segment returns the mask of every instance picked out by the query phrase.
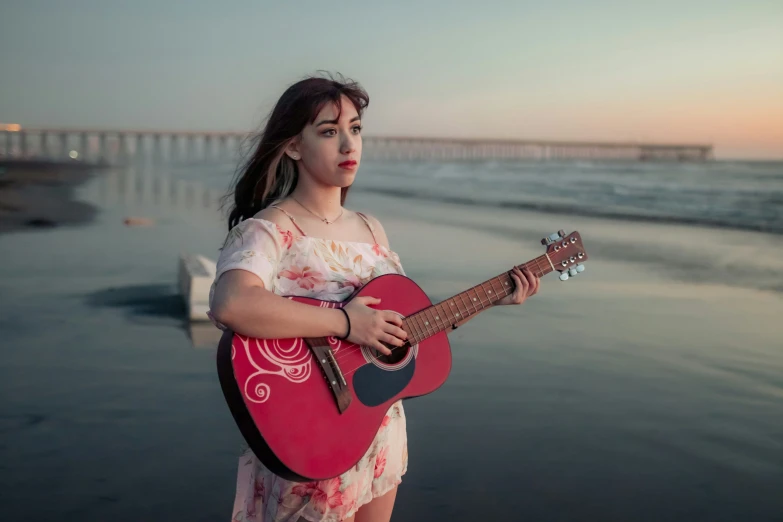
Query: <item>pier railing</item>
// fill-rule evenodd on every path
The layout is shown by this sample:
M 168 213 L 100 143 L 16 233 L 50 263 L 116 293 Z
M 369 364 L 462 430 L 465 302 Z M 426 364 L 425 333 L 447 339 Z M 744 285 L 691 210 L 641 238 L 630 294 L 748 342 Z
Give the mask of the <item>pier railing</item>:
M 0 130 L 0 157 L 15 158 L 64 160 L 70 158 L 76 160 L 114 165 L 132 164 L 140 160 L 155 163 L 194 163 L 235 161 L 250 135 L 242 132 L 217 132 L 42 128 L 27 128 L 14 126 L 14 130 Z M 412 160 L 457 161 L 494 159 L 559 160 L 692 161 L 705 161 L 713 159 L 713 146 L 703 144 L 666 144 L 623 142 L 590 142 L 535 140 L 506 140 L 381 136 L 365 136 L 363 142 L 363 158 L 383 160 Z

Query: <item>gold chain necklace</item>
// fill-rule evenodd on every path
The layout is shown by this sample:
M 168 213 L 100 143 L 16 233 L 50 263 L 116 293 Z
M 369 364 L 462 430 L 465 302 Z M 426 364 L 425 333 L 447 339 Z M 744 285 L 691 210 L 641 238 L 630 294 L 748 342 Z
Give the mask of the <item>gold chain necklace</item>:
M 328 225 L 332 224 L 338 220 L 343 215 L 344 209 L 341 209 L 340 213 L 336 218 L 331 221 L 327 219 L 322 217 L 309 209 L 296 199 L 295 197 L 291 196 L 292 199 L 296 202 L 303 208 L 312 214 L 317 217 L 326 224 Z

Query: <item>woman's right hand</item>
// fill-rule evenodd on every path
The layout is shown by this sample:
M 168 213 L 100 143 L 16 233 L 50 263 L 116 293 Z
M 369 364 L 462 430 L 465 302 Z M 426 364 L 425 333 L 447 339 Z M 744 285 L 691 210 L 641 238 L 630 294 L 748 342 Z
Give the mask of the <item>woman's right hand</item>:
M 408 337 L 406 332 L 401 327 L 403 323 L 399 315 L 393 312 L 373 309 L 368 306 L 379 304 L 381 299 L 368 296 L 361 296 L 355 298 L 348 303 L 343 308 L 350 318 L 351 328 L 350 334 L 347 340 L 355 344 L 373 348 L 389 356 L 391 352 L 383 343 L 393 346 L 402 346 Z

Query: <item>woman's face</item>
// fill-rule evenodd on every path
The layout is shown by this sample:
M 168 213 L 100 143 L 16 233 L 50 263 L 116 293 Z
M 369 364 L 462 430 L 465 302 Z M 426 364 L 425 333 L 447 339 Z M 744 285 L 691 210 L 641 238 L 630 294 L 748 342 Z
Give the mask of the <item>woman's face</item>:
M 360 163 L 362 149 L 361 122 L 353 103 L 347 98 L 343 96 L 341 113 L 338 119 L 338 107 L 332 103 L 325 105 L 313 122 L 305 127 L 299 139 L 289 147 L 286 153 L 299 163 L 300 174 L 309 174 L 318 182 L 330 186 L 349 187 L 353 182 Z

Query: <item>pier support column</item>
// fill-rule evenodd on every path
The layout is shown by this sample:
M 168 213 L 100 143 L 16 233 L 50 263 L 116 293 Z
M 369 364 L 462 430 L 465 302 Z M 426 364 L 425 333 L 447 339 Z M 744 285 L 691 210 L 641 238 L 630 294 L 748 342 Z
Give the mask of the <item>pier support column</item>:
M 60 159 L 66 158 L 70 159 L 69 154 L 70 151 L 68 145 L 68 134 L 64 132 L 60 134 Z
M 82 132 L 80 136 L 80 149 L 78 152 L 83 161 L 89 161 L 90 159 L 89 143 L 88 138 L 88 132 Z
M 99 161 L 108 163 L 107 139 L 106 133 L 101 133 L 99 136 Z

